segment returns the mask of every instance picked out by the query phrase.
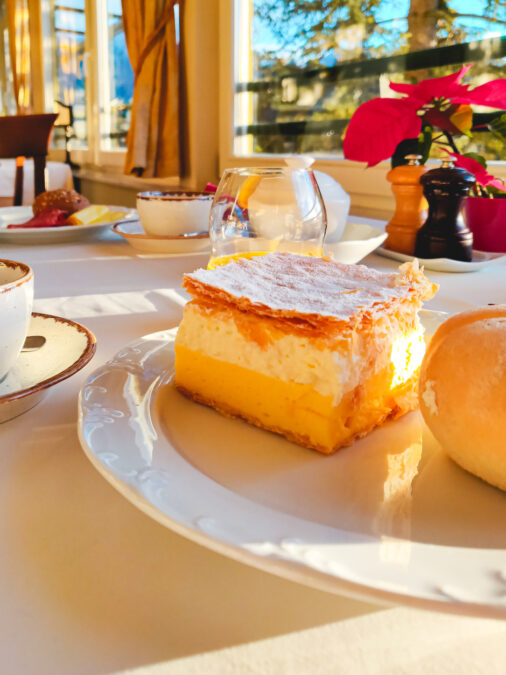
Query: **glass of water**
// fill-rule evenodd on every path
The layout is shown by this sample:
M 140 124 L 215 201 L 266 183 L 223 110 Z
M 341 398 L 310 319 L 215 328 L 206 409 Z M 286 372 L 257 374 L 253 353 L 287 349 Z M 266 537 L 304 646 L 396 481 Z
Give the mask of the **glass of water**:
M 212 252 L 208 267 L 215 267 L 237 257 L 251 257 L 271 252 L 288 251 L 296 254 L 322 256 L 327 220 L 325 208 L 313 171 L 305 168 L 248 168 L 227 169 L 223 174 L 213 201 L 210 216 L 210 235 Z

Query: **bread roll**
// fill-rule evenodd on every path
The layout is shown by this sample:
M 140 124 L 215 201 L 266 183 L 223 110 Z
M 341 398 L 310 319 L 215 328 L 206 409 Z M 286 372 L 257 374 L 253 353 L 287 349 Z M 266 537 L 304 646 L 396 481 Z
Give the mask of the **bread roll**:
M 75 212 L 90 206 L 88 199 L 74 190 L 62 189 L 42 192 L 35 199 L 32 206 L 33 213 L 36 215 L 46 208 L 56 208 L 65 211 L 70 215 Z
M 429 345 L 422 364 L 419 383 L 420 408 L 427 424 L 450 457 L 465 469 L 497 487 L 506 490 L 506 305 L 495 305 L 466 312 L 453 316 L 438 328 Z

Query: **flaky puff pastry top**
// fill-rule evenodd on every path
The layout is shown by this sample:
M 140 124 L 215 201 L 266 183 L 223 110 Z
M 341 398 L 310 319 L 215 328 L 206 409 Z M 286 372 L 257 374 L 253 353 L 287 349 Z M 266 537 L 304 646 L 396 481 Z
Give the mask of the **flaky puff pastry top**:
M 396 312 L 408 303 L 417 305 L 435 295 L 437 287 L 425 277 L 417 261 L 403 264 L 397 273 L 382 273 L 362 265 L 347 265 L 323 258 L 284 253 L 271 253 L 251 258 L 238 258 L 222 266 L 209 270 L 200 269 L 184 275 L 183 286 L 197 302 L 213 307 L 222 306 L 256 315 L 310 326 L 318 332 L 335 328 L 353 327 L 358 324 L 371 322 L 382 316 Z

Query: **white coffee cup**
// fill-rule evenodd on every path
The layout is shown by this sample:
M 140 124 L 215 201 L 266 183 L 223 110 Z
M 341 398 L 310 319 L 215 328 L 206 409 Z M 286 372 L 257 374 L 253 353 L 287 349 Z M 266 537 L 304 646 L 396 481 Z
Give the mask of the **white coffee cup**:
M 31 316 L 33 300 L 33 272 L 29 266 L 23 263 L 4 259 L 0 259 L 0 380 L 4 378 L 15 363 L 24 343 L 27 333 Z
M 140 221 L 146 234 L 157 236 L 172 237 L 187 234 L 208 231 L 210 210 L 214 195 L 202 192 L 166 192 L 149 191 L 138 193 L 136 205 Z

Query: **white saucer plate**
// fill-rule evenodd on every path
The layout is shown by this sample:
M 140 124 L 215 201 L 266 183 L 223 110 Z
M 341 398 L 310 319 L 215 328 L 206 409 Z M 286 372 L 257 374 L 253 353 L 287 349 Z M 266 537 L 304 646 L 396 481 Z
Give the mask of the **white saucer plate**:
M 21 352 L 14 366 L 0 384 L 0 423 L 22 414 L 40 402 L 51 387 L 73 375 L 85 366 L 94 355 L 96 346 L 93 334 L 83 326 L 70 320 L 45 314 L 33 313 L 27 335 L 43 336 L 46 340 L 43 346 L 35 351 Z
M 88 379 L 80 394 L 78 431 L 85 452 L 98 471 L 123 495 L 146 514 L 184 536 L 236 560 L 323 590 L 384 602 L 477 616 L 506 618 L 506 495 L 460 469 L 442 452 L 415 412 L 382 426 L 363 439 L 329 457 L 295 445 L 278 436 L 221 415 L 180 395 L 172 385 L 175 329 L 146 336 L 123 349 Z
M 163 236 L 147 235 L 139 221 L 117 223 L 111 229 L 126 239 L 134 248 L 145 253 L 180 256 L 198 253 L 208 253 L 210 249 L 209 237 L 202 233 L 169 237 Z M 324 255 L 330 255 L 335 260 L 345 263 L 354 263 L 359 261 L 377 248 L 386 238 L 386 233 L 379 228 L 358 224 L 350 223 L 346 225 L 340 242 L 324 244 Z
M 151 235 L 145 232 L 142 225 L 138 219 L 131 222 L 124 222 L 118 223 L 112 226 L 112 231 L 117 234 L 122 236 L 132 247 L 144 253 L 153 254 L 178 256 L 191 255 L 198 253 L 210 253 L 210 241 L 208 233 L 204 232 L 173 236 Z
M 419 262 L 425 269 L 440 272 L 454 272 L 461 273 L 477 271 L 490 264 L 498 262 L 506 259 L 505 253 L 491 253 L 473 250 L 472 262 L 466 262 L 443 258 L 426 259 L 418 258 Z M 383 247 L 379 247 L 376 252 L 382 256 L 403 262 L 415 260 L 413 256 L 408 255 L 387 249 Z
M 31 206 L 13 206 L 0 208 L 0 242 L 18 244 L 46 244 L 63 243 L 83 239 L 96 233 L 120 221 L 112 221 L 105 223 L 82 225 L 66 225 L 58 227 L 8 229 L 7 225 L 26 222 L 34 215 Z M 111 205 L 107 207 L 112 211 L 123 211 L 127 220 L 137 218 L 136 210 L 127 207 Z
M 387 235 L 383 229 L 367 225 L 363 225 L 354 223 L 347 223 L 344 229 L 341 239 L 335 243 L 324 243 L 324 255 L 331 255 L 334 260 L 344 263 L 351 264 L 358 262 L 378 248 L 383 242 L 386 239 Z

